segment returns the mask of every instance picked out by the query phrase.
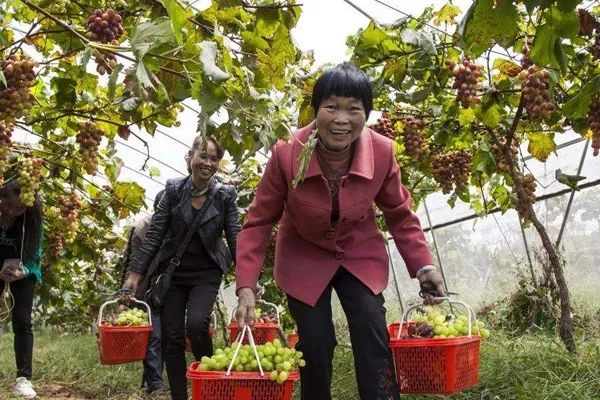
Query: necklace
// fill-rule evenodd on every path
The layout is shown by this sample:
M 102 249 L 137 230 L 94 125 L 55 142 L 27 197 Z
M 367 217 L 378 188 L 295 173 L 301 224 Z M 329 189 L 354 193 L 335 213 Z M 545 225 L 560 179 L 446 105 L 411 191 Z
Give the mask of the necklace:
M 208 191 L 211 185 L 212 181 L 212 178 L 205 187 L 199 188 L 199 189 L 192 185 L 191 196 L 194 197 L 200 197 L 205 195 Z

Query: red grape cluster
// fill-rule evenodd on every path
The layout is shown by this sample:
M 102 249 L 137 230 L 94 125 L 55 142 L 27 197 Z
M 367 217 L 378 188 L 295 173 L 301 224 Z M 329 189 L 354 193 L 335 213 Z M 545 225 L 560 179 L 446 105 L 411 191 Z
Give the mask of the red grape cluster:
M 117 59 L 114 53 L 107 51 L 94 49 L 94 58 L 97 64 L 96 70 L 99 75 L 111 74 L 117 65 Z
M 5 122 L 0 120 L 0 186 L 4 185 L 4 172 L 7 166 L 11 150 L 12 143 L 11 139 L 13 130 L 13 124 Z
M 33 205 L 35 201 L 35 197 L 40 185 L 41 177 L 41 169 L 44 163 L 42 159 L 26 156 L 21 156 L 19 159 L 20 166 L 18 176 L 18 181 L 20 189 L 20 199 L 23 204 L 29 207 Z
M 522 82 L 522 94 L 524 98 L 526 108 L 531 118 L 535 120 L 540 119 L 548 120 L 555 109 L 555 105 L 552 103 L 549 88 L 550 87 L 549 80 L 550 74 L 548 70 L 532 65 L 518 75 Z
M 27 56 L 14 54 L 5 60 L 0 60 L 0 69 L 3 73 L 6 80 L 6 86 L 0 84 L 0 120 L 12 121 L 24 116 L 27 116 L 34 100 L 33 96 L 30 92 L 30 88 L 35 85 L 36 79 L 36 75 L 33 69 L 38 66 L 32 59 Z
M 600 32 L 600 24 L 591 13 L 584 9 L 579 9 L 579 34 L 582 36 L 586 36 L 591 37 L 595 30 Z
M 468 58 L 464 58 L 461 62 L 455 63 L 451 61 L 447 61 L 446 64 L 451 72 L 451 75 L 456 79 L 452 87 L 457 90 L 457 99 L 461 104 L 463 108 L 468 108 L 472 105 L 480 104 L 481 99 L 477 96 L 477 92 L 480 87 L 479 83 L 483 78 L 481 67 L 473 62 Z
M 396 136 L 393 122 L 390 118 L 388 112 L 384 111 L 381 116 L 376 123 L 371 126 L 374 131 L 382 135 L 392 139 Z
M 596 156 L 600 153 L 600 96 L 595 97 L 590 106 L 588 112 L 588 120 L 592 134 L 592 141 L 593 155 Z
M 78 209 L 81 203 L 81 199 L 77 192 L 72 191 L 69 196 L 59 195 L 58 202 L 62 218 L 64 243 L 68 244 L 73 242 L 75 240 L 78 228 L 78 216 L 79 214 Z
M 48 236 L 48 240 L 50 251 L 51 258 L 55 260 L 59 258 L 61 253 L 64 248 L 63 238 L 57 229 L 56 231 L 50 232 Z
M 527 37 L 524 44 L 522 49 L 521 50 L 522 57 L 521 62 L 521 68 L 526 69 L 533 65 L 533 63 L 529 56 L 529 52 L 533 44 L 533 37 L 529 36 L 527 36 Z
M 425 140 L 424 124 L 422 120 L 411 116 L 403 120 L 404 128 L 402 134 L 404 146 L 407 154 L 415 158 L 419 159 L 428 152 L 428 146 Z
M 510 171 L 510 166 L 509 162 L 506 158 L 502 146 L 504 148 L 506 141 L 503 137 L 499 139 L 500 144 L 498 146 L 495 142 L 492 146 L 492 153 L 495 159 L 497 167 L 499 171 L 509 173 Z M 515 160 L 517 155 L 519 151 L 519 145 L 517 140 L 513 139 L 510 150 L 511 152 L 511 157 Z
M 104 13 L 102 10 L 98 9 L 88 18 L 87 38 L 93 41 L 118 45 L 118 39 L 123 33 L 122 17 L 112 9 L 108 8 Z
M 471 152 L 467 150 L 459 150 L 438 154 L 433 157 L 432 164 L 433 169 L 432 174 L 435 180 L 441 185 L 443 194 L 448 194 L 454 185 L 456 192 L 462 192 L 466 191 L 472 167 L 473 158 Z
M 78 127 L 80 131 L 76 136 L 76 140 L 80 147 L 79 152 L 83 160 L 84 168 L 88 174 L 95 175 L 98 168 L 98 160 L 99 158 L 98 147 L 104 134 L 103 132 L 95 123 L 87 121 L 88 122 L 79 122 Z
M 531 205 L 536 202 L 535 190 L 536 192 L 536 184 L 534 176 L 531 174 L 523 175 L 522 173 L 518 173 L 518 177 L 523 183 L 525 193 L 525 197 L 523 198 L 517 193 L 517 199 L 516 209 L 521 219 L 525 220 L 529 220 L 529 213 Z

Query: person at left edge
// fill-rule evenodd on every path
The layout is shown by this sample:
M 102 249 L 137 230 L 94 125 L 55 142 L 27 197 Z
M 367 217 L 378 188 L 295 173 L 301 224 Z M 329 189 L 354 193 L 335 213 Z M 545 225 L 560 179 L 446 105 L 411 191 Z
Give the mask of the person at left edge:
M 191 343 L 195 360 L 212 355 L 212 341 L 208 332 L 210 317 L 222 278 L 230 263 L 235 260 L 236 240 L 240 227 L 235 186 L 221 185 L 203 216 L 197 231 L 192 238 L 173 277 L 161 315 L 163 354 L 166 366 L 172 400 L 188 400 L 186 375 L 185 342 L 186 330 Z M 159 253 L 159 270 L 166 268 L 186 235 L 188 227 L 203 204 L 216 181 L 214 177 L 225 151 L 215 139 L 198 136 L 194 141 L 191 149 L 187 155 L 188 165 L 191 169 L 191 175 L 185 178 L 173 179 L 167 182 L 164 195 L 153 217 L 141 248 L 134 257 L 133 265 L 123 287 L 135 290 L 154 257 Z M 227 247 L 223 240 L 223 232 L 227 242 Z
M 40 260 L 43 224 L 42 207 L 41 201 L 37 196 L 33 206 L 27 207 L 19 200 L 20 188 L 15 178 L 6 182 L 0 190 L 0 268 L 3 272 L 0 276 L 0 295 L 8 285 L 14 298 L 14 302 L 12 310 L 12 324 L 14 335 L 14 347 L 17 371 L 17 377 L 13 387 L 13 394 L 19 397 L 34 398 L 36 393 L 30 381 L 32 377 L 33 333 L 31 313 L 33 305 L 35 284 L 42 284 Z M 5 262 L 14 263 L 2 269 Z M 19 268 L 19 259 L 23 267 Z

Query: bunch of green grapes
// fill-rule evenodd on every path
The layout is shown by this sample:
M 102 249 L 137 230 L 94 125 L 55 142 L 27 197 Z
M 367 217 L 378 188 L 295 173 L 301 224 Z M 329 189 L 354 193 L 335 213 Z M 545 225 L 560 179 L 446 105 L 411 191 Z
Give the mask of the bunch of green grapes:
M 264 371 L 269 373 L 269 379 L 282 384 L 289 378 L 289 372 L 297 370 L 299 367 L 303 367 L 307 364 L 303 358 L 303 353 L 292 348 L 284 347 L 279 339 L 275 339 L 271 342 L 268 342 L 263 345 L 257 345 L 257 351 L 261 366 Z M 202 357 L 197 371 L 226 371 L 230 364 L 238 344 L 239 343 L 235 342 L 230 346 L 223 349 L 217 349 L 212 357 Z M 233 364 L 233 370 L 239 372 L 251 372 L 259 371 L 259 363 L 250 345 L 242 345 L 238 354 Z
M 26 55 L 13 54 L 7 60 L 0 60 L 0 68 L 5 78 L 7 84 L 0 84 L 0 120 L 9 121 L 13 121 L 21 117 L 29 115 L 29 111 L 33 104 L 34 98 L 29 89 L 36 84 L 36 74 L 33 69 L 39 65 Z
M 81 199 L 77 192 L 72 191 L 69 196 L 60 195 L 58 201 L 64 229 L 63 233 L 64 239 L 64 243 L 68 244 L 73 242 L 75 240 L 78 228 L 78 217 L 79 213 L 78 209 L 81 203 Z
M 141 310 L 136 307 L 123 311 L 115 318 L 107 323 L 107 325 L 126 326 L 148 326 L 149 324 L 148 314 Z
M 41 177 L 41 169 L 43 165 L 43 159 L 26 156 L 20 156 L 18 161 L 20 165 L 18 176 L 18 181 L 20 189 L 20 201 L 25 205 L 29 207 L 33 205 L 35 201 L 35 197 L 40 185 Z
M 104 133 L 95 123 L 88 121 L 78 123 L 79 132 L 76 136 L 76 141 L 80 144 L 79 153 L 80 153 L 84 163 L 84 168 L 86 172 L 92 175 L 96 174 L 98 167 L 99 153 L 98 148 Z
M 11 150 L 12 144 L 12 140 L 13 124 L 5 122 L 0 120 L 0 186 L 4 185 L 4 172 L 7 166 Z
M 468 335 L 469 324 L 467 316 L 463 315 L 456 316 L 443 314 L 440 310 L 434 308 L 425 315 L 418 315 L 415 319 L 415 324 L 408 327 L 406 337 L 411 338 L 431 338 L 438 339 L 451 338 Z M 485 324 L 482 320 L 475 323 L 471 322 L 471 333 L 475 335 L 480 335 L 483 339 L 488 338 L 491 334 L 489 330 L 485 328 Z

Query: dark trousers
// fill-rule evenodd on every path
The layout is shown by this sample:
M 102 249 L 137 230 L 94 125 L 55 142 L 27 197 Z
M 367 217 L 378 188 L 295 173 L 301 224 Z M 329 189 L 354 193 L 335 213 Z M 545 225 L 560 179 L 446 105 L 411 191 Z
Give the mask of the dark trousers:
M 396 380 L 392 355 L 389 346 L 389 335 L 386 324 L 383 294 L 374 295 L 371 290 L 341 266 L 314 308 L 287 295 L 289 309 L 297 324 L 300 341 L 295 348 L 303 352 L 306 366 L 300 369 L 301 379 L 301 400 L 331 400 L 332 363 L 335 347 L 337 343 L 332 319 L 331 300 L 332 289 L 335 289 L 347 318 L 354 358 L 359 393 L 362 400 L 397 400 L 399 396 Z
M 212 339 L 209 333 L 210 315 L 214 305 L 220 283 L 220 276 L 218 281 L 212 280 L 203 282 L 193 285 L 185 285 L 171 284 L 161 315 L 163 355 L 166 366 L 172 400 L 188 400 L 187 389 L 185 350 L 186 331 L 191 343 L 194 356 L 196 360 L 200 360 L 202 356 L 209 356 L 213 355 Z
M 143 361 L 143 370 L 142 387 L 154 388 L 164 383 L 162 375 L 163 371 L 162 349 L 161 340 L 161 326 L 160 315 L 153 312 L 152 315 L 152 322 L 154 329 L 150 335 L 145 358 Z
M 10 283 L 10 289 L 14 299 L 14 307 L 12 310 L 12 326 L 14 334 L 14 347 L 17 371 L 17 377 L 24 377 L 31 380 L 32 374 L 32 364 L 33 342 L 32 321 L 31 317 L 34 295 L 34 291 L 36 280 L 35 276 L 29 276 L 29 277 Z M 6 282 L 0 279 L 0 293 L 5 289 Z

